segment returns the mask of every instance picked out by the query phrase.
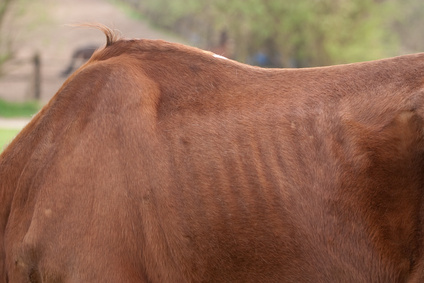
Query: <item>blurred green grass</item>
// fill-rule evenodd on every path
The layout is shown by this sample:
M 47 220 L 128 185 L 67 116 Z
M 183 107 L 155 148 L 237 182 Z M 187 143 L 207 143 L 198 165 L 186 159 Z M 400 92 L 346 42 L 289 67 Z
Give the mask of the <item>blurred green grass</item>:
M 34 101 L 24 102 L 25 103 L 10 102 L 0 99 L 0 117 L 8 118 L 21 117 L 30 117 L 36 113 L 37 113 L 40 108 L 40 104 L 38 102 Z
M 0 152 L 4 150 L 8 144 L 12 141 L 15 136 L 19 133 L 20 129 L 0 129 Z
M 41 107 L 39 103 L 35 101 L 25 102 L 24 103 L 10 102 L 0 99 L 0 118 L 21 118 L 25 117 L 27 118 L 31 117 L 38 112 Z M 0 128 L 0 152 L 4 150 L 5 148 L 13 139 L 19 132 L 21 129 Z

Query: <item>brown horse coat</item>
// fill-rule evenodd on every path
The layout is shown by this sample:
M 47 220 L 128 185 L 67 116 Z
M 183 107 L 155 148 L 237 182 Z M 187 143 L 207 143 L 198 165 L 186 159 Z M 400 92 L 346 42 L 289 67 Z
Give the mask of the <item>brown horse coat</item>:
M 210 53 L 190 47 L 160 41 L 116 39 L 107 29 L 108 45 L 94 54 L 90 61 L 73 74 L 52 99 L 6 149 L 0 157 L 0 282 L 422 282 L 424 235 L 423 195 L 424 53 L 370 62 L 309 69 L 262 69 L 215 57 Z

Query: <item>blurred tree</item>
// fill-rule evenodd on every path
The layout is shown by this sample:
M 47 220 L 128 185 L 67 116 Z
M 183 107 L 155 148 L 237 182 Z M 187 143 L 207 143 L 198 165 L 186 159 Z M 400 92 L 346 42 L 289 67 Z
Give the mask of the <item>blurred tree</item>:
M 12 1 L 13 0 L 1 0 L 0 3 L 0 26 L 2 25 L 6 12 L 9 6 Z
M 373 0 L 305 0 L 289 1 L 267 0 L 230 1 L 227 5 L 222 4 L 221 15 L 229 25 L 229 29 L 237 41 L 236 51 L 240 60 L 247 61 L 246 54 L 257 52 L 261 48 L 278 63 L 284 66 L 310 66 L 325 65 L 373 59 L 393 54 L 396 47 L 396 37 L 387 29 L 388 25 L 387 20 L 392 12 L 392 3 L 386 2 L 377 2 Z
M 424 52 L 424 34 L 423 30 L 424 24 L 424 13 L 423 4 L 422 0 L 388 0 L 394 2 L 399 7 L 397 17 L 393 19 L 393 26 L 392 30 L 399 35 L 400 40 L 401 44 L 401 53 Z
M 4 36 L 2 32 L 2 28 L 5 20 L 6 14 L 11 5 L 10 4 L 14 1 L 12 0 L 0 0 L 0 67 L 10 56 L 10 51 L 9 47 L 6 43 L 5 45 L 5 40 Z
M 141 11 L 147 15 L 150 20 L 167 28 L 173 28 L 187 36 L 195 36 L 199 45 L 204 48 L 212 45 L 213 41 L 218 39 L 221 32 L 225 30 L 233 41 L 234 58 L 241 61 L 255 63 L 251 60 L 255 54 L 267 56 L 267 65 L 276 66 L 299 67 L 325 65 L 375 59 L 396 54 L 398 46 L 397 36 L 389 29 L 399 0 L 298 0 L 294 1 L 270 0 L 206 0 L 202 1 L 192 0 L 144 0 L 138 2 Z

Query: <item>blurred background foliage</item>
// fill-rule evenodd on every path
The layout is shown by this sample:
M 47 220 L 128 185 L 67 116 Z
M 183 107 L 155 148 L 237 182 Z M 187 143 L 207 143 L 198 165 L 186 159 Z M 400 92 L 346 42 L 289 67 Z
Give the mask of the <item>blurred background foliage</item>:
M 247 0 L 108 0 L 122 7 L 126 5 L 126 11 L 132 18 L 136 17 L 149 22 L 156 27 L 181 35 L 192 45 L 207 49 L 242 62 L 270 67 L 303 67 L 329 65 L 369 60 L 409 53 L 423 51 L 424 35 L 421 29 L 424 25 L 424 7 L 421 0 Z M 4 30 L 0 34 L 0 63 L 10 57 L 11 53 Z M 7 10 L 16 2 L 26 0 L 0 0 L 0 30 Z
M 6 17 L 8 9 L 9 9 L 13 0 L 0 0 L 0 52 L 0 67 L 11 55 L 11 48 L 9 40 L 7 39 L 5 34 L 2 30 L 1 27 L 2 27 Z
M 123 0 L 145 18 L 156 26 L 177 32 L 187 38 L 191 44 L 210 49 L 216 48 L 224 43 L 228 45 L 225 55 L 240 61 L 253 64 L 278 67 L 296 67 L 317 66 L 370 60 L 407 53 L 421 51 L 424 43 L 424 34 L 419 27 L 424 27 L 424 10 L 421 0 L 298 0 L 294 1 L 268 0 L 202 0 Z

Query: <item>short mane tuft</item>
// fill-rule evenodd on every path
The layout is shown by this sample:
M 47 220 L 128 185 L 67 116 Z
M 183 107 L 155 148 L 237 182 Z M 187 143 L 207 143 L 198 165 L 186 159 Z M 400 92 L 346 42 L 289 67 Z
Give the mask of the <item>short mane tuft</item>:
M 108 27 L 102 24 L 96 23 L 85 23 L 81 24 L 71 25 L 72 26 L 81 27 L 85 27 L 94 28 L 102 31 L 106 36 L 107 41 L 106 42 L 106 47 L 110 46 L 121 38 L 120 34 L 115 30 L 111 29 Z
M 107 39 L 106 46 L 106 47 L 110 46 L 114 43 L 120 39 L 120 35 L 114 30 L 111 29 L 106 26 L 102 25 L 98 25 L 97 28 L 104 32 L 104 35 L 105 33 Z

